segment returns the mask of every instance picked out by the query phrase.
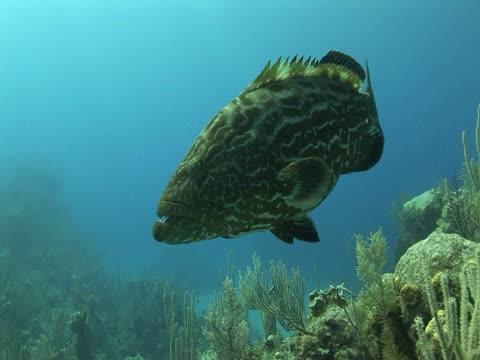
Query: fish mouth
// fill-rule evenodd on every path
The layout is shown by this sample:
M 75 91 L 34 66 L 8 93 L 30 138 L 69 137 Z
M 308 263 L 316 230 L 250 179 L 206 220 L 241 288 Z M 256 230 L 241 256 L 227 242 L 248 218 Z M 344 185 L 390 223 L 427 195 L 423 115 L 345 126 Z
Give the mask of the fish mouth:
M 184 243 L 194 241 L 194 236 L 199 230 L 204 228 L 205 226 L 199 218 L 199 209 L 185 202 L 174 200 L 161 200 L 157 210 L 157 218 L 153 225 L 153 236 L 157 241 L 169 243 Z
M 194 241 L 188 235 L 189 229 L 201 227 L 201 223 L 190 218 L 181 216 L 163 216 L 156 219 L 153 225 L 153 235 L 156 240 L 160 242 L 173 243 L 184 243 Z
M 169 216 L 163 215 L 156 218 L 155 222 L 156 226 L 169 226 L 176 225 L 180 222 L 185 222 L 190 221 L 194 223 L 199 223 L 197 224 L 202 225 L 202 223 L 198 220 L 197 219 L 186 216 L 171 215 Z
M 166 223 L 166 224 L 170 223 L 176 219 L 180 218 L 187 219 L 201 223 L 201 222 L 198 218 L 198 210 L 193 206 L 188 204 L 188 203 L 176 200 L 161 200 L 157 210 L 157 222 Z
M 200 222 L 195 219 L 184 216 L 177 216 L 175 215 L 171 216 L 167 216 L 163 215 L 159 217 L 158 216 L 155 222 L 161 224 L 166 224 L 166 225 L 174 223 L 180 219 L 187 219 L 192 221 L 196 221 L 200 223 Z

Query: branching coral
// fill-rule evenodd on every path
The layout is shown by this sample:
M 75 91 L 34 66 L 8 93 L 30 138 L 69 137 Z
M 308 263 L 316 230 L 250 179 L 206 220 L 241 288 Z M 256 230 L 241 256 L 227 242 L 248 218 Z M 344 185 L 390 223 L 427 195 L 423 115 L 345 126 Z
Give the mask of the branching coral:
M 176 297 L 175 292 L 166 285 L 164 287 L 163 300 L 165 324 L 169 338 L 169 360 L 192 360 L 196 359 L 196 309 L 196 295 L 193 291 L 184 293 L 183 309 L 183 317 L 181 322 L 177 322 L 176 305 Z
M 464 188 L 453 190 L 447 181 L 444 181 L 444 191 L 445 205 L 443 211 L 443 217 L 441 223 L 445 231 L 451 231 L 458 234 L 467 239 L 474 239 L 477 230 L 477 226 L 473 220 L 473 212 L 472 201 L 467 198 L 468 192 Z M 473 193 L 469 195 L 475 195 Z
M 265 339 L 269 339 L 267 338 L 272 335 L 277 335 L 278 332 L 277 327 L 277 320 L 275 315 L 262 311 L 261 312 L 261 317 L 263 329 L 264 329 Z
M 365 294 L 374 302 L 377 309 L 377 313 L 381 314 L 384 319 L 387 317 L 387 307 L 386 285 L 382 277 L 387 260 L 387 241 L 381 229 L 372 234 L 366 240 L 362 234 L 355 234 L 356 244 L 357 270 L 357 277 L 362 281 Z
M 426 328 L 420 316 L 416 318 L 415 325 L 418 336 L 417 344 L 420 357 L 426 360 L 434 360 L 439 356 L 444 360 L 480 360 L 480 265 L 477 258 L 466 263 L 459 275 L 458 281 L 460 285 L 460 300 L 454 298 L 450 293 L 447 276 L 443 273 L 440 278 L 442 301 L 438 301 L 431 281 L 426 269 L 423 270 L 425 279 L 424 283 L 425 291 L 432 318 Z
M 466 139 L 466 134 L 464 130 L 462 133 L 462 140 L 464 152 L 465 167 L 466 177 L 466 186 L 473 188 L 476 192 L 480 191 L 480 171 L 479 160 L 475 160 L 470 157 L 468 151 L 468 147 Z M 475 136 L 475 144 L 477 156 L 480 160 L 480 103 L 477 109 L 477 118 Z
M 362 291 L 358 299 L 360 329 L 365 342 L 372 357 L 378 359 L 400 359 L 406 356 L 399 351 L 406 351 L 397 342 L 403 338 L 400 314 L 400 307 L 397 301 L 397 295 L 394 290 L 392 274 L 383 274 L 387 259 L 387 241 L 381 229 L 366 238 L 361 235 L 356 235 L 357 275 L 363 284 Z
M 475 136 L 476 159 L 470 157 L 465 131 L 462 132 L 462 138 L 464 161 L 463 178 L 464 182 L 461 188 L 453 192 L 446 183 L 445 185 L 445 199 L 446 203 L 443 216 L 444 227 L 448 230 L 456 233 L 472 241 L 480 241 L 480 145 L 480 104 L 477 110 L 477 116 Z
M 306 329 L 304 319 L 304 306 L 305 286 L 298 269 L 292 269 L 290 275 L 284 263 L 271 261 L 270 266 L 270 280 L 265 272 L 262 271 L 260 258 L 253 254 L 253 267 L 248 267 L 246 273 L 241 275 L 240 280 L 240 291 L 246 303 L 249 308 L 262 311 L 275 317 L 283 328 L 288 331 L 295 330 L 305 334 L 314 335 Z
M 387 259 L 387 241 L 381 229 L 374 233 L 372 233 L 366 240 L 362 234 L 355 234 L 356 245 L 357 267 L 357 275 L 366 287 L 376 283 L 380 283 L 381 279 Z
M 216 296 L 215 300 L 206 313 L 205 318 L 204 334 L 219 359 L 240 360 L 246 359 L 248 349 L 249 329 L 247 319 L 247 310 L 240 296 L 235 289 L 232 278 L 226 277 L 223 283 L 222 291 Z

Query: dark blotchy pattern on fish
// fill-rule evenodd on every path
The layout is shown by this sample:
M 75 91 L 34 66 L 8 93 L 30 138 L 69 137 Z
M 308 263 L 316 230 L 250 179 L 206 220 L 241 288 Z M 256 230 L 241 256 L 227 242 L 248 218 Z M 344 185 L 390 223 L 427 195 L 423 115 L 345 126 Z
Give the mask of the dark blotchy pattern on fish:
M 369 169 L 380 159 L 383 148 L 383 138 L 369 77 L 355 60 L 339 52 L 332 51 L 320 60 L 280 60 L 272 65 L 268 64 L 257 78 L 244 92 L 234 99 L 213 118 L 199 136 L 171 179 L 161 199 L 157 212 L 160 218 L 154 225 L 154 235 L 157 240 L 169 243 L 182 243 L 217 237 L 234 237 L 251 231 L 270 230 L 279 238 L 290 243 L 296 238 L 307 241 L 318 241 L 317 231 L 307 213 L 320 204 L 330 192 L 341 174 Z

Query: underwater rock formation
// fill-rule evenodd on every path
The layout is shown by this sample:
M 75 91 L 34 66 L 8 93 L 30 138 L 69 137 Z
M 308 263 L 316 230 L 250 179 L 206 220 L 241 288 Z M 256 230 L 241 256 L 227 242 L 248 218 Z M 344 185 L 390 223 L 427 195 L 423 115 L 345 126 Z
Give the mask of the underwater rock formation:
M 286 338 L 281 345 L 278 351 L 271 353 L 271 357 L 263 357 L 263 359 L 291 360 L 300 359 L 337 360 L 358 359 L 363 359 L 361 347 L 357 331 L 352 321 L 346 308 L 349 302 L 346 297 L 348 291 L 341 285 L 336 287 L 332 286 L 324 290 L 317 290 L 311 293 L 309 297 L 309 304 L 310 312 L 307 329 L 308 333 L 299 332 L 292 336 Z
M 330 301 L 326 296 L 330 290 L 312 292 L 310 296 L 310 316 L 306 328 L 315 335 L 296 334 L 285 340 L 273 359 L 366 359 L 385 360 L 442 359 L 440 345 L 431 336 L 439 333 L 434 324 L 436 320 L 432 313 L 432 299 L 450 298 L 448 303 L 463 304 L 461 292 L 465 287 L 462 283 L 462 269 L 473 259 L 478 263 L 480 256 L 480 244 L 465 239 L 456 234 L 447 234 L 436 231 L 423 240 L 410 247 L 397 264 L 395 272 L 383 274 L 380 281 L 372 284 L 364 289 L 356 300 L 346 299 L 340 302 Z M 464 309 L 479 308 L 480 290 L 473 289 L 468 303 Z M 448 320 L 444 315 L 450 306 L 439 302 L 438 307 L 440 323 Z M 477 336 L 475 325 L 471 322 L 464 326 L 473 337 Z M 458 319 L 459 313 L 455 310 L 450 310 L 448 319 Z M 422 351 L 429 348 L 436 357 L 425 357 Z M 448 333 L 442 335 L 453 342 L 457 335 Z M 479 316 L 471 312 L 466 319 L 475 318 Z M 419 318 L 429 325 L 422 328 Z M 480 340 L 475 338 L 472 343 L 474 347 Z M 374 233 L 371 238 L 378 238 L 379 233 Z M 419 331 L 421 331 L 423 340 L 419 340 Z M 370 251 L 375 249 L 374 240 Z M 455 360 L 464 358 L 453 356 Z M 425 289 L 431 289 L 429 294 Z
M 436 224 L 442 212 L 442 194 L 438 188 L 433 188 L 411 199 L 403 204 L 404 224 L 412 233 L 416 235 L 417 239 L 421 239 L 428 235 L 436 228 Z
M 425 238 L 437 228 L 437 223 L 442 215 L 442 210 L 444 206 L 443 199 L 443 195 L 439 188 L 433 188 L 403 203 L 396 211 L 396 216 L 400 222 L 401 230 L 400 235 L 395 246 L 395 260 L 397 261 L 404 254 L 407 249 L 415 243 Z
M 342 286 L 333 287 L 335 286 L 331 286 L 325 290 L 316 290 L 310 293 L 309 298 L 309 306 L 310 312 L 312 317 L 319 317 L 324 314 L 330 305 L 336 305 L 343 308 L 348 304 L 348 300 L 346 298 L 344 294 L 345 288 Z
M 446 296 L 457 304 L 461 303 L 462 273 L 464 266 L 473 260 L 477 262 L 480 257 L 480 244 L 467 240 L 456 234 L 446 234 L 436 230 L 426 238 L 409 248 L 399 261 L 394 272 L 394 287 L 398 301 L 396 308 L 391 310 L 400 314 L 401 322 L 396 323 L 396 329 L 409 337 L 411 346 L 410 351 L 410 358 L 415 355 L 415 358 L 427 359 L 424 354 L 417 351 L 426 345 L 419 345 L 418 340 L 420 323 L 418 319 L 423 319 L 426 323 L 431 324 L 437 312 L 432 310 L 432 304 L 437 295 L 444 300 Z M 479 295 L 472 294 L 472 301 L 478 308 Z M 458 316 L 457 310 L 450 309 L 451 321 Z M 447 311 L 450 305 L 444 303 L 441 312 Z M 460 359 L 463 358 L 454 356 L 450 359 Z M 405 345 L 399 349 L 405 350 Z M 480 342 L 480 337 L 479 338 L 475 341 Z
M 458 279 L 458 275 L 461 271 L 463 266 L 471 259 L 480 259 L 480 244 L 467 240 L 456 234 L 447 234 L 437 231 L 431 234 L 424 240 L 417 243 L 407 250 L 398 263 L 395 270 L 395 287 L 400 291 L 400 295 L 403 316 L 406 321 L 412 322 L 416 316 L 428 313 L 428 304 L 426 300 L 426 295 L 424 291 L 425 279 L 425 271 L 432 279 L 432 284 L 438 291 L 440 287 L 439 279 L 442 274 L 449 274 L 450 277 L 452 294 L 458 297 L 459 293 Z
M 433 274 L 440 272 L 448 272 L 452 274 L 458 274 L 464 264 L 471 258 L 480 258 L 480 244 L 467 240 L 456 234 L 447 234 L 440 232 L 434 232 L 425 239 L 411 246 L 398 262 L 395 271 L 395 276 L 399 278 L 400 283 L 419 285 L 423 284 L 423 278 L 419 270 L 419 266 L 423 266 L 428 269 Z

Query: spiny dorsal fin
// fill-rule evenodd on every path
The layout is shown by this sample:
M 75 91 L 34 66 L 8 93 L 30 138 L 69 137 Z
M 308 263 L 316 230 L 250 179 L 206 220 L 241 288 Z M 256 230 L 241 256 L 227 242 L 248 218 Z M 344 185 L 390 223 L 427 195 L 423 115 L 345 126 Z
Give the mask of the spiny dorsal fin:
M 269 61 L 258 76 L 245 90 L 246 93 L 263 87 L 272 82 L 304 77 L 317 77 L 336 78 L 350 85 L 357 90 L 360 88 L 365 78 L 365 73 L 360 65 L 352 57 L 336 51 L 331 51 L 320 60 L 309 57 L 306 59 L 294 57 L 290 61 L 289 58 L 283 59 L 281 57 L 273 64 Z
M 352 71 L 363 81 L 365 80 L 366 76 L 365 72 L 361 65 L 349 55 L 339 52 L 340 51 L 330 50 L 320 61 L 321 64 L 335 64 L 343 66 Z

